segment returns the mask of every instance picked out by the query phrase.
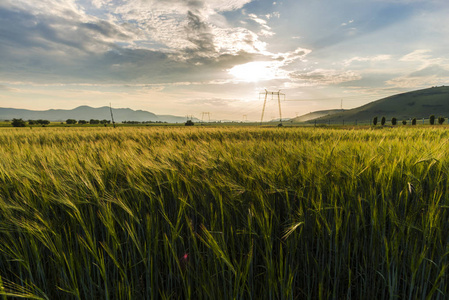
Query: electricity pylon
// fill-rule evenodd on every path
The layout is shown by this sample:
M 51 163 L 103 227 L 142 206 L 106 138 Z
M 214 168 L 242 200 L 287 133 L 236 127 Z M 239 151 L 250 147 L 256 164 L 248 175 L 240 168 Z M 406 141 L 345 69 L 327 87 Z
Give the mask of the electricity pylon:
M 264 113 L 265 111 L 266 102 L 269 94 L 272 96 L 272 100 L 274 96 L 277 95 L 278 100 L 279 112 L 280 119 L 280 123 L 282 126 L 282 122 L 281 105 L 281 95 L 284 96 L 284 101 L 285 99 L 285 94 L 280 92 L 280 90 L 277 92 L 270 92 L 265 89 L 265 92 L 261 92 L 259 95 L 263 94 L 265 95 L 263 107 L 262 114 L 261 118 L 260 125 L 262 125 Z
M 210 124 L 210 112 L 202 112 L 202 124 L 203 122 L 205 114 L 207 117 L 208 115 L 208 121 Z

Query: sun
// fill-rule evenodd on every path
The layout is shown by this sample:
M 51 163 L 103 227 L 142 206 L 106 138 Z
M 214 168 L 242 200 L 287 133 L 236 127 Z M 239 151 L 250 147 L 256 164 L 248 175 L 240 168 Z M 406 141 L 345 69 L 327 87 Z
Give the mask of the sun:
M 240 81 L 249 82 L 255 82 L 265 80 L 270 80 L 276 78 L 276 72 L 272 62 L 266 61 L 257 61 L 251 62 L 245 64 L 237 65 L 227 71 L 234 76 L 234 78 Z

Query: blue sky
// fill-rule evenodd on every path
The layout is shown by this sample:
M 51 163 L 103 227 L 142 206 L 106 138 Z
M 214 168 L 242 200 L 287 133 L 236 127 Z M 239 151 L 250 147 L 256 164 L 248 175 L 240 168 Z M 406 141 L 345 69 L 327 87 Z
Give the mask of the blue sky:
M 339 108 L 343 99 L 343 108 L 352 108 L 392 94 L 449 83 L 449 20 L 449 3 L 443 0 L 319 0 L 314 1 L 214 0 L 79 0 L 1 0 L 0 5 L 0 106 L 41 110 L 53 108 L 70 109 L 80 105 L 126 107 L 146 110 L 159 114 L 192 115 L 200 117 L 202 112 L 210 112 L 212 119 L 242 120 L 244 114 L 248 120 L 259 120 L 263 102 L 258 96 L 265 89 L 285 92 L 287 101 L 282 103 L 283 116 L 290 117 L 322 109 Z M 267 119 L 277 116 L 275 101 L 268 101 Z

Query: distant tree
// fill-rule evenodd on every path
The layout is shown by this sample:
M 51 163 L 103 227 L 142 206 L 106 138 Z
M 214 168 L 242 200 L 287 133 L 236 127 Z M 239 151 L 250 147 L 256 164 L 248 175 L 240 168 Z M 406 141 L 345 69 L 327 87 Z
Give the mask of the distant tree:
M 79 124 L 83 125 L 81 124 L 87 124 L 87 121 L 85 120 L 79 120 L 78 123 Z
M 34 125 L 38 124 L 37 121 L 33 120 L 28 120 L 28 124 L 30 125 Z
M 432 114 L 429 118 L 430 125 L 434 125 L 435 123 L 435 116 L 433 115 Z
M 44 120 L 40 119 L 36 121 L 38 125 L 39 124 L 42 125 L 46 125 L 50 124 L 50 121 L 48 120 Z
M 109 120 L 104 119 L 99 122 L 102 124 L 110 124 L 111 121 Z
M 66 124 L 75 124 L 78 122 L 74 119 L 67 119 L 66 122 Z
M 397 124 L 397 120 L 394 116 L 391 120 L 392 125 L 396 125 Z
M 101 122 L 99 120 L 91 119 L 89 122 L 89 124 L 98 124 Z
M 413 118 L 412 121 L 412 125 L 416 125 L 417 123 L 417 122 L 416 118 Z
M 193 126 L 194 124 L 195 123 L 191 120 L 187 120 L 187 123 L 186 121 L 185 126 Z
M 376 126 L 378 122 L 378 117 L 377 116 L 373 118 L 373 125 Z
M 438 120 L 439 125 L 441 125 L 445 122 L 445 118 L 441 116 L 440 117 L 439 115 Z
M 406 119 L 405 121 L 404 119 L 402 122 L 403 125 L 406 125 L 407 123 Z
M 25 127 L 26 125 L 25 121 L 24 121 L 21 119 L 16 119 L 14 118 L 11 123 L 12 126 L 15 127 Z
M 386 118 L 384 117 L 382 117 L 381 121 L 381 125 L 384 126 L 386 122 Z

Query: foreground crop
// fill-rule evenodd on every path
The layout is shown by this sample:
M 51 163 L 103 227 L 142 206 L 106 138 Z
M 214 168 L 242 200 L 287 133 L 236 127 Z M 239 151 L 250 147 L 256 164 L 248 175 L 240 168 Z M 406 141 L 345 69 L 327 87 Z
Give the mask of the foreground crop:
M 146 298 L 191 299 L 300 299 L 333 298 L 380 299 L 400 297 L 412 299 L 428 297 L 445 299 L 449 294 L 446 273 L 449 249 L 448 132 L 438 129 L 335 130 L 294 128 L 261 129 L 257 128 L 145 128 L 29 129 L 0 130 L 0 295 L 44 299 L 142 299 Z

